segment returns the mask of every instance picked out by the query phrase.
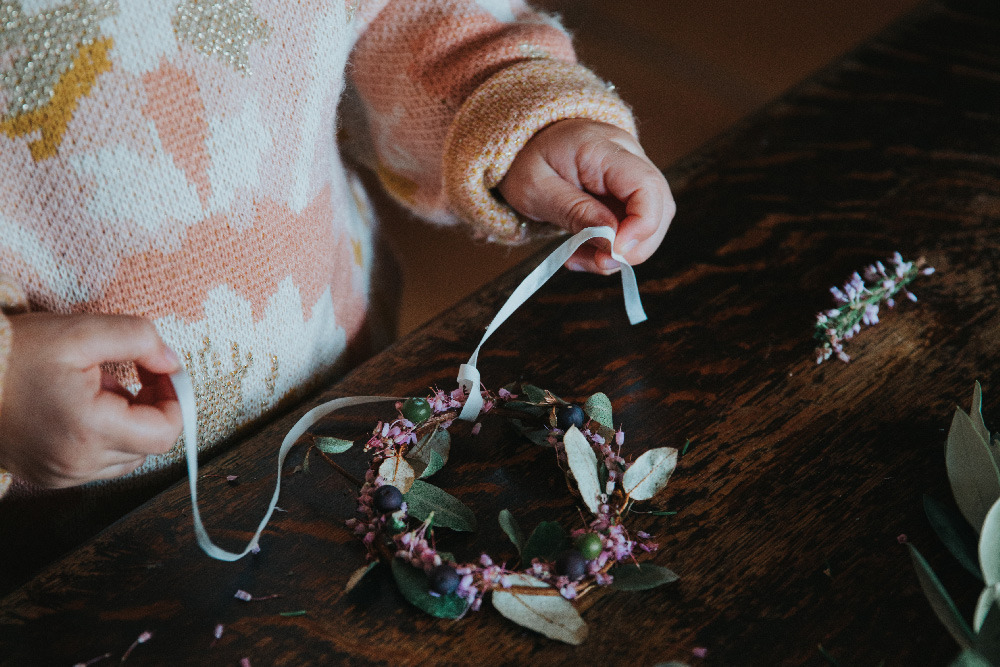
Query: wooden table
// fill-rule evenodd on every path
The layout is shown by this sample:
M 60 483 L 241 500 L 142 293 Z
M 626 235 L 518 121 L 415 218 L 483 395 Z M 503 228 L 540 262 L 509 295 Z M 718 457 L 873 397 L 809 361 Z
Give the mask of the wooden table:
M 652 560 L 681 574 L 677 583 L 648 592 L 588 594 L 580 605 L 591 636 L 577 649 L 523 631 L 487 608 L 456 623 L 426 617 L 402 601 L 388 580 L 375 579 L 358 594 L 343 594 L 346 578 L 363 560 L 363 550 L 342 525 L 354 507 L 347 483 L 317 459 L 308 474 L 293 472 L 305 449 L 294 451 L 286 467 L 279 512 L 264 535 L 262 554 L 230 564 L 209 560 L 195 545 L 184 483 L 164 492 L 0 602 L 0 664 L 72 664 L 110 651 L 114 662 L 142 631 L 155 634 L 128 659 L 138 664 L 273 664 L 548 663 L 649 665 L 668 660 L 722 665 L 827 664 L 829 655 L 841 665 L 945 664 L 957 651 L 918 588 L 901 533 L 922 549 L 969 616 L 978 589 L 941 548 L 922 513 L 922 493 L 951 503 L 943 465 L 943 439 L 956 403 L 967 408 L 974 379 L 984 382 L 987 424 L 1000 413 L 1000 298 L 1000 244 L 993 233 L 1000 217 L 1000 4 L 956 1 L 928 6 L 670 171 L 680 211 L 661 251 L 638 271 L 649 323 L 628 326 L 616 279 L 560 273 L 488 342 L 479 365 L 489 386 L 525 379 L 574 400 L 604 390 L 626 430 L 630 455 L 653 446 L 690 446 L 657 508 L 677 511 L 673 517 L 636 516 L 634 525 L 655 534 L 662 547 Z M 296 411 L 204 466 L 205 475 L 240 475 L 236 487 L 219 477 L 202 477 L 202 506 L 214 537 L 228 547 L 243 546 L 273 489 L 275 452 L 284 432 L 309 406 L 332 397 L 367 394 L 420 395 L 430 384 L 448 388 L 499 304 L 530 266 L 524 266 L 362 366 Z M 579 520 L 549 452 L 518 441 L 497 421 L 489 421 L 479 436 L 457 436 L 452 460 L 436 481 L 476 509 L 482 529 L 475 538 L 448 538 L 459 555 L 512 553 L 494 519 L 499 509 L 512 507 L 526 525 L 547 517 L 575 525 Z M 827 288 L 897 249 L 908 259 L 923 255 L 939 272 L 914 284 L 920 303 L 904 302 L 847 345 L 854 361 L 815 363 L 811 335 L 815 312 L 833 305 Z M 376 406 L 325 422 L 324 429 L 360 439 L 386 411 Z M 232 597 L 237 588 L 281 598 L 244 604 Z M 209 649 L 213 627 L 226 627 L 222 640 Z M 347 454 L 346 465 L 359 472 L 363 458 Z

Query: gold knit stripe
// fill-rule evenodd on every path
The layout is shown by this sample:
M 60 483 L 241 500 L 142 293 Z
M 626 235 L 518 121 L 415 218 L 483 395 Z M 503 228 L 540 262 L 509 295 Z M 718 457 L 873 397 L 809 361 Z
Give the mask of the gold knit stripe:
M 36 131 L 41 131 L 41 138 L 30 143 L 29 148 L 36 163 L 55 155 L 80 99 L 89 93 L 99 74 L 111 70 L 111 62 L 107 55 L 113 45 L 111 38 L 101 38 L 89 44 L 82 44 L 71 66 L 53 87 L 54 95 L 49 103 L 32 111 L 17 115 L 0 123 L 0 129 L 12 138 L 31 134 Z
M 7 313 L 19 312 L 27 310 L 28 304 L 26 293 L 17 281 L 12 276 L 0 274 L 0 310 Z
M 636 130 L 633 117 L 627 105 L 596 76 L 584 67 L 555 60 L 543 59 L 518 63 L 494 75 L 475 91 L 459 110 L 446 136 L 443 168 L 445 189 L 458 215 L 473 225 L 481 235 L 492 241 L 511 243 L 523 242 L 527 235 L 527 224 L 511 209 L 492 196 L 490 192 L 502 179 L 518 152 L 535 133 L 556 121 L 571 118 L 583 118 L 615 125 L 635 135 Z

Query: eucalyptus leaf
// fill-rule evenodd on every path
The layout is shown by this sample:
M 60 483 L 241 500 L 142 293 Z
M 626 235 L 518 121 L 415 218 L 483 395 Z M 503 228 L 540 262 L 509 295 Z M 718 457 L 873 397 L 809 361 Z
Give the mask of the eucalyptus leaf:
M 599 429 L 602 435 L 607 439 L 609 433 L 613 438 L 614 430 L 612 415 L 612 406 L 610 400 L 606 394 L 599 392 L 589 397 L 583 407 L 585 414 L 591 419 L 599 423 L 603 428 Z
M 666 584 L 674 582 L 680 577 L 668 568 L 651 564 L 643 564 L 619 563 L 612 567 L 609 572 L 613 578 L 612 587 L 619 590 L 630 591 L 648 590 Z
M 516 519 L 508 509 L 502 509 L 498 516 L 498 521 L 501 527 L 516 548 L 520 555 L 524 549 L 525 539 L 523 531 Z
M 979 542 L 979 560 L 985 583 L 989 586 L 994 586 L 1000 582 L 1000 500 L 997 500 L 987 514 L 983 524 Z
M 391 564 L 392 574 L 402 595 L 412 604 L 426 613 L 439 618 L 454 619 L 463 615 L 468 607 L 468 601 L 454 594 L 445 595 L 434 597 L 430 592 L 427 576 L 423 571 L 397 559 L 393 559 Z
M 422 521 L 426 519 L 433 512 L 435 525 L 446 527 L 459 531 L 474 531 L 477 525 L 475 516 L 471 509 L 456 498 L 438 487 L 417 479 L 403 497 L 407 503 L 409 515 Z
M 974 633 L 979 631 L 989 611 L 995 604 L 997 600 L 996 592 L 994 587 L 985 587 L 982 591 L 977 601 L 973 616 L 973 622 L 972 626 Z
M 355 570 L 349 578 L 345 586 L 344 592 L 348 593 L 356 587 L 372 569 L 378 565 L 379 561 L 375 560 Z
M 593 513 L 597 514 L 600 502 L 598 497 L 603 491 L 599 483 L 597 457 L 586 436 L 582 434 L 576 426 L 571 426 L 562 437 L 569 467 L 576 481 L 580 495 L 584 503 Z
M 394 486 L 404 494 L 408 492 L 416 477 L 416 473 L 414 469 L 406 460 L 394 457 L 390 457 L 384 461 L 379 467 L 378 474 L 382 477 L 386 484 Z
M 546 392 L 543 390 L 531 384 L 523 383 L 522 386 L 522 390 L 529 402 L 537 404 L 544 403 L 546 398 Z
M 509 401 L 504 404 L 506 408 L 526 413 L 534 417 L 539 418 L 543 417 L 548 411 L 547 407 L 521 401 Z
M 949 667 L 992 667 L 991 663 L 973 649 L 966 649 L 951 662 Z
M 948 477 L 957 504 L 963 515 L 976 531 L 980 531 L 987 512 L 1000 495 L 1000 473 L 987 444 L 976 429 L 970 417 L 957 407 L 947 438 L 945 454 Z
M 629 466 L 624 475 L 622 483 L 623 490 L 633 500 L 645 500 L 653 497 L 665 487 L 677 463 L 677 449 L 668 447 L 651 449 L 645 452 Z
M 986 443 L 991 441 L 990 434 L 984 422 L 982 414 L 982 389 L 980 383 L 975 381 L 970 416 L 974 427 Z
M 537 526 L 528 539 L 522 551 L 522 563 L 527 566 L 535 557 L 543 560 L 552 561 L 563 551 L 570 547 L 570 541 L 569 536 L 565 530 L 558 522 L 550 521 L 543 521 Z
M 492 603 L 499 613 L 508 619 L 522 626 L 535 631 L 547 637 L 573 645 L 580 645 L 586 638 L 588 630 L 585 623 L 571 603 L 542 582 L 538 582 L 540 594 L 495 590 L 492 595 Z M 526 582 L 518 581 L 518 585 L 524 586 Z M 541 592 L 544 586 L 545 592 Z
M 353 441 L 327 436 L 319 436 L 314 439 L 315 446 L 321 451 L 326 454 L 339 454 L 347 451 L 354 445 Z
M 925 494 L 923 498 L 924 509 L 929 522 L 941 541 L 964 568 L 981 581 L 983 577 L 979 567 L 977 547 L 977 536 L 958 511 Z
M 974 635 L 959 612 L 953 601 L 928 563 L 915 547 L 911 544 L 907 543 L 921 587 L 936 615 L 957 643 L 963 648 L 969 648 L 973 645 Z
M 429 465 L 431 461 L 431 456 L 435 451 L 443 460 L 442 466 L 447 462 L 450 452 L 451 440 L 449 432 L 445 429 L 437 427 L 432 431 L 425 435 L 414 445 L 407 450 L 407 458 L 416 459 L 421 461 L 425 464 Z
M 445 459 L 436 451 L 431 451 L 430 455 L 430 459 L 423 471 L 419 474 L 418 478 L 423 479 L 427 478 L 439 471 L 445 465 Z
M 989 606 L 985 619 L 976 633 L 975 650 L 993 665 L 1000 664 L 1000 607 L 995 603 Z

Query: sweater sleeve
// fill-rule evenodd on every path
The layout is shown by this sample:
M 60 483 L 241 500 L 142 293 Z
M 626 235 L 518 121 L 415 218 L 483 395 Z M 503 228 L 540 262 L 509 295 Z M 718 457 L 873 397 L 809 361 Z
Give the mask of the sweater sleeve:
M 0 274 L 0 410 L 2 410 L 5 372 L 9 361 L 12 341 L 12 329 L 10 323 L 5 314 L 23 311 L 27 309 L 27 302 L 25 293 L 12 279 Z M 0 498 L 2 498 L 13 481 L 13 476 L 0 465 Z
M 584 118 L 610 123 L 635 134 L 635 126 L 630 110 L 604 82 L 576 62 L 570 39 L 555 19 L 532 11 L 521 0 L 398 0 L 385 3 L 374 16 L 368 17 L 352 54 L 351 83 L 365 119 L 375 171 L 389 194 L 423 217 L 442 224 L 468 223 L 479 237 L 507 243 L 522 242 L 531 232 L 533 224 L 523 219 L 492 193 L 518 152 L 536 132 L 561 119 Z

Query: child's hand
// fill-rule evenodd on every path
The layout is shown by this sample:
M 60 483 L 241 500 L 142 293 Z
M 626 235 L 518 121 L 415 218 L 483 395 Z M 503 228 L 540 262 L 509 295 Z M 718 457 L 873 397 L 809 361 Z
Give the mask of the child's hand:
M 508 204 L 523 215 L 533 220 L 550 222 L 575 233 L 587 227 L 606 226 L 616 229 L 615 249 L 633 265 L 649 258 L 660 244 L 675 212 L 675 204 L 668 185 L 660 171 L 651 163 L 638 143 L 630 134 L 614 126 L 584 119 L 569 119 L 554 123 L 535 134 L 520 151 L 498 187 Z M 606 274 L 615 271 L 618 265 L 612 258 L 606 242 L 600 239 L 601 246 L 589 244 L 582 246 L 566 264 L 567 268 Z
M 147 455 L 168 452 L 181 431 L 181 412 L 167 375 L 180 369 L 180 362 L 162 341 L 150 321 L 138 317 L 103 315 L 65 315 L 33 313 L 11 316 L 13 342 L 0 405 L 0 464 L 27 481 L 46 487 L 66 487 L 101 478 L 109 478 L 127 474 L 143 463 Z M 133 398 L 111 377 L 101 372 L 100 364 L 112 361 L 135 361 L 144 388 Z

